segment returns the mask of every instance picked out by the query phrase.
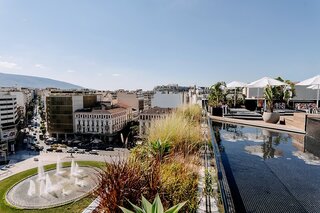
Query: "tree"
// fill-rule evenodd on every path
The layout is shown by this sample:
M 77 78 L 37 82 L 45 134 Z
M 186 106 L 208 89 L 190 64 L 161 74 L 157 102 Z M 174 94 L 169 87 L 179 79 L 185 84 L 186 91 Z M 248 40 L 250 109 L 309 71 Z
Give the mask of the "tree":
M 282 82 L 284 82 L 289 85 L 288 86 L 284 85 L 285 86 L 277 86 L 273 88 L 274 98 L 274 100 L 278 100 L 284 102 L 289 103 L 290 98 L 292 98 L 296 96 L 295 86 L 293 82 L 289 80 L 285 80 L 280 77 L 279 77 L 275 79 L 278 80 Z M 290 88 L 287 87 L 289 86 Z
M 217 83 L 211 86 L 210 89 L 210 93 L 208 98 L 208 102 L 210 106 L 217 107 L 223 104 L 226 100 L 226 94 L 224 90 L 225 86 L 226 88 L 226 83 L 224 82 L 217 82 Z

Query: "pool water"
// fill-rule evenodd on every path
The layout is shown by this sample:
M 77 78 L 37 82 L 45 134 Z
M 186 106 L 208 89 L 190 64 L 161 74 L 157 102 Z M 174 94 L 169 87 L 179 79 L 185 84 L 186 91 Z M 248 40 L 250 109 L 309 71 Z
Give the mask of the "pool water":
M 213 123 L 213 130 L 219 132 L 217 141 L 219 145 L 222 160 L 237 212 L 291 212 L 320 212 L 320 141 L 308 138 L 303 135 L 271 131 L 266 129 L 247 127 L 236 125 L 217 123 Z

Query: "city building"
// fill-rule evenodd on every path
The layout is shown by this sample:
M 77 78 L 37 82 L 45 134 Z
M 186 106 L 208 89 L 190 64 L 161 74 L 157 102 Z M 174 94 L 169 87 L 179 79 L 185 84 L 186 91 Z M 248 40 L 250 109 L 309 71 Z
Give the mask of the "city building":
M 188 92 L 182 91 L 181 92 L 177 91 L 158 91 L 156 92 L 155 92 L 151 100 L 151 107 L 170 108 L 176 108 L 185 104 L 189 103 L 189 99 Z
M 151 127 L 151 123 L 155 120 L 164 119 L 172 112 L 172 109 L 171 108 L 167 108 L 153 107 L 155 108 L 151 108 L 140 113 L 139 118 L 139 136 L 142 137 L 147 133 L 148 129 L 149 128 Z
M 143 109 L 146 110 L 150 108 L 151 108 L 151 101 L 154 94 L 154 92 L 152 91 L 147 91 L 143 92 L 143 97 L 144 105 Z
M 8 94 L 16 96 L 17 105 L 19 117 L 23 118 L 26 117 L 27 108 L 28 106 L 31 102 L 34 97 L 34 90 L 26 88 L 7 87 L 3 87 L 1 88 L 0 89 L 0 95 L 4 94 Z
M 94 94 L 90 94 L 89 92 L 79 91 L 51 91 L 49 95 L 46 98 L 46 102 L 45 106 L 47 125 L 47 130 L 50 135 L 54 137 L 58 137 L 62 134 L 65 138 L 69 134 L 73 134 L 75 131 L 73 123 L 74 113 L 77 110 L 85 108 L 90 108 L 95 106 L 100 99 L 98 95 Z
M 18 110 L 17 103 L 17 99 L 15 95 L 4 94 L 0 94 L 0 151 L 8 152 L 9 151 L 14 151 L 14 144 L 17 131 L 17 125 L 19 121 L 19 119 L 17 111 Z
M 130 107 L 127 108 L 114 106 L 111 109 L 108 105 L 102 104 L 100 107 L 89 108 L 79 109 L 75 111 L 74 116 L 74 128 L 76 131 L 76 133 L 87 134 L 102 134 L 111 135 L 123 129 L 126 124 L 131 120 L 131 112 L 132 112 Z
M 142 93 L 140 90 L 136 91 L 126 91 L 120 90 L 118 91 L 117 92 L 117 99 L 119 104 L 124 104 L 132 108 L 133 111 L 139 112 L 143 110 L 144 108 L 144 98 Z

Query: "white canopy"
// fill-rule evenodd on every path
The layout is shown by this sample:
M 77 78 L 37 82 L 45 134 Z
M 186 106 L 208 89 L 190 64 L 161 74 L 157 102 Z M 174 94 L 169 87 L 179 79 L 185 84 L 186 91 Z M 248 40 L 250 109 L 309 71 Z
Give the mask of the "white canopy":
M 296 85 L 300 86 L 315 85 L 320 85 L 320 75 L 317 75 L 317 76 L 310 78 L 300 82 L 297 84 Z
M 234 89 L 234 107 L 236 107 L 237 92 L 236 89 L 239 88 L 246 87 L 247 85 L 248 84 L 241 82 L 237 81 L 233 81 L 229 83 L 225 86 L 229 89 Z
M 319 101 L 320 81 L 320 75 L 317 75 L 317 76 L 310 78 L 300 82 L 301 83 L 299 83 L 295 85 L 301 86 L 312 85 L 316 87 L 317 88 L 311 88 L 313 89 L 317 89 L 317 100 L 316 104 L 318 109 L 319 105 Z
M 229 89 L 233 89 L 237 88 L 246 87 L 247 85 L 248 84 L 241 82 L 237 81 L 233 81 L 229 83 L 225 86 Z
M 317 90 L 320 85 L 310 85 L 312 86 L 308 86 L 307 89 L 310 89 Z
M 287 84 L 278 80 L 268 77 L 264 77 L 248 84 L 248 87 L 251 88 L 263 88 L 269 86 L 278 86 L 287 85 Z

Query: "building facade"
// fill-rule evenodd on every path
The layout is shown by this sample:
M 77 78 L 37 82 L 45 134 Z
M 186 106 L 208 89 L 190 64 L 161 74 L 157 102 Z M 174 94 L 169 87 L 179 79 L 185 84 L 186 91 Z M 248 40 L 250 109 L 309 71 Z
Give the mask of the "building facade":
M 134 111 L 138 111 L 139 112 L 143 110 L 144 108 L 144 98 L 142 93 L 140 92 L 142 91 L 129 91 L 131 92 L 121 90 L 117 92 L 117 99 L 119 104 L 124 104 L 131 107 Z
M 108 109 L 103 106 L 101 108 L 85 109 L 81 109 L 77 110 L 74 114 L 74 128 L 77 133 L 86 134 L 104 134 L 111 135 L 123 129 L 126 124 L 131 120 L 131 108 L 117 107 L 112 109 Z
M 17 131 L 16 127 L 19 121 L 19 119 L 17 111 L 18 109 L 17 104 L 17 100 L 16 96 L 7 94 L 4 94 L 0 95 L 0 151 L 3 151 L 8 152 L 9 150 L 14 151 L 14 147 L 10 146 L 14 144 L 15 139 Z
M 58 92 L 60 93 L 50 93 L 50 95 L 46 97 L 46 105 L 45 103 L 46 111 L 47 129 L 50 135 L 53 136 L 58 137 L 59 134 L 71 134 L 75 131 L 73 123 L 74 113 L 76 110 L 86 108 L 94 107 L 97 102 L 97 95 L 78 93 L 73 92 L 69 93 L 64 92 L 64 93 Z

